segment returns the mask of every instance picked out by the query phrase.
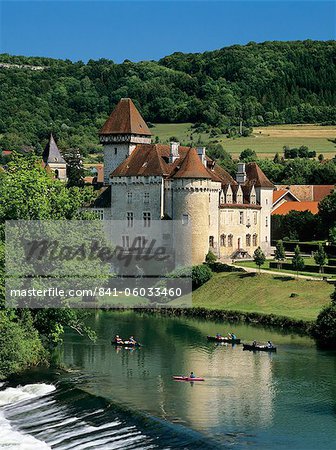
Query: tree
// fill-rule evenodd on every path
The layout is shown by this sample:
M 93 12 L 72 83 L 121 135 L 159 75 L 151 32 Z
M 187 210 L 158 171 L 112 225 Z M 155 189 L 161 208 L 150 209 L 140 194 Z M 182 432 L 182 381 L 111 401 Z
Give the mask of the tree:
M 315 326 L 313 330 L 313 335 L 317 340 L 319 344 L 323 347 L 334 349 L 336 348 L 336 285 L 333 292 L 330 296 L 331 300 L 331 304 L 325 307 L 319 314 L 317 318 Z
M 329 234 L 328 238 L 330 243 L 330 244 L 335 245 L 336 245 L 336 228 L 335 226 L 331 228 L 330 227 Z
M 322 227 L 324 232 L 327 237 L 330 229 L 336 226 L 336 191 L 334 191 L 323 199 L 319 204 L 319 210 L 318 214 L 321 220 Z
M 259 273 L 260 275 L 260 270 L 262 265 L 265 263 L 266 259 L 265 255 L 260 247 L 258 247 L 254 252 L 253 258 L 255 262 L 259 269 Z
M 280 263 L 285 260 L 286 256 L 285 255 L 285 251 L 282 240 L 278 240 L 276 246 L 275 251 L 274 258 L 278 263 L 278 268 L 281 268 L 282 264 Z
M 304 261 L 300 253 L 300 249 L 298 245 L 296 247 L 295 246 L 294 255 L 292 259 L 292 265 L 293 269 L 297 272 L 297 280 L 299 271 L 303 270 L 305 265 L 304 262 Z
M 273 160 L 274 163 L 277 164 L 281 163 L 281 158 L 278 152 L 277 152 L 274 157 Z
M 243 150 L 240 155 L 239 158 L 240 161 L 245 162 L 254 162 L 258 160 L 257 155 L 255 151 L 249 148 L 248 148 L 244 150 Z
M 24 155 L 14 154 L 5 172 L 0 172 L 0 223 L 6 220 L 54 220 L 79 218 L 79 211 L 85 204 L 94 199 L 94 194 L 91 187 L 80 188 L 76 187 L 69 188 L 61 181 L 57 180 L 41 166 L 40 160 L 33 154 Z
M 322 244 L 320 242 L 318 249 L 314 254 L 314 258 L 315 262 L 319 267 L 319 272 L 322 273 L 324 269 L 323 268 L 327 261 L 327 255 Z
M 79 149 L 75 148 L 71 148 L 62 153 L 67 164 L 67 170 L 68 186 L 73 187 L 71 186 L 76 186 L 80 187 L 84 186 L 84 181 L 85 171 L 83 165 L 83 161 Z

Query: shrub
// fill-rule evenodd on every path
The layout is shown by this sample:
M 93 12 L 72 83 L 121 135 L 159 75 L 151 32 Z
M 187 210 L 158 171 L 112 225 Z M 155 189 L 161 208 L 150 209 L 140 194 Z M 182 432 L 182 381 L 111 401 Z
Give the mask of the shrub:
M 192 286 L 193 290 L 198 288 L 211 279 L 213 273 L 210 268 L 206 265 L 198 265 L 192 267 Z
M 207 263 L 214 263 L 217 259 L 216 255 L 211 251 L 210 250 L 207 254 L 205 259 Z
M 246 272 L 246 270 L 245 269 L 241 267 L 237 267 L 227 264 L 219 262 L 215 262 L 213 263 L 209 263 L 207 264 L 214 273 L 231 272 Z

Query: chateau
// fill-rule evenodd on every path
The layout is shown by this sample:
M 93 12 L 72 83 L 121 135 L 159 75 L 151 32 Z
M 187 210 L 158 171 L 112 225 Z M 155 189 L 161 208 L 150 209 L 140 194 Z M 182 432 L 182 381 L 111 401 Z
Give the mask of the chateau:
M 274 185 L 267 178 L 256 163 L 239 163 L 235 179 L 207 155 L 204 147 L 193 148 L 181 146 L 178 142 L 172 142 L 168 145 L 155 144 L 151 143 L 151 132 L 130 98 L 123 98 L 118 104 L 103 126 L 99 134 L 104 151 L 104 187 L 93 206 L 102 219 L 123 220 L 132 227 L 133 221 L 143 221 L 149 228 L 151 220 L 175 220 L 185 224 L 191 224 L 192 236 L 192 264 L 202 263 L 209 249 L 221 259 L 250 257 L 259 245 L 267 255 L 270 251 L 270 223 Z

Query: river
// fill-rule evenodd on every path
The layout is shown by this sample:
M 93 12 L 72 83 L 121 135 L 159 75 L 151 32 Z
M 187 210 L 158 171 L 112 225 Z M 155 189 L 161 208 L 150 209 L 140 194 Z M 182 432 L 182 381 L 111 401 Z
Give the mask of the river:
M 47 449 L 77 450 L 88 449 L 218 449 L 222 448 L 287 450 L 334 449 L 336 440 L 336 353 L 318 350 L 310 338 L 255 326 L 223 324 L 203 320 L 121 312 L 97 312 L 92 317 L 92 327 L 97 331 L 98 339 L 95 344 L 68 331 L 65 336 L 64 344 L 56 355 L 67 371 L 34 370 L 20 378 L 21 387 L 14 384 L 0 386 L 0 449 L 42 450 Z M 279 347 L 276 354 L 244 352 L 241 346 L 219 345 L 206 340 L 206 334 L 225 333 L 232 330 L 245 341 L 271 341 Z M 143 343 L 143 348 L 130 350 L 111 346 L 111 338 L 116 333 L 126 337 L 134 335 Z M 187 374 L 191 371 L 205 379 L 204 383 L 174 382 L 171 375 Z

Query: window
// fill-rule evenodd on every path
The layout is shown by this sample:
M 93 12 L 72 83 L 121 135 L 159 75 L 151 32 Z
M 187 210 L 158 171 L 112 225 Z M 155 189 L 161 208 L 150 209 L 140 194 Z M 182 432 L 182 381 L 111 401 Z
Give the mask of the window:
M 189 215 L 187 214 L 182 214 L 182 225 L 187 225 L 189 222 Z
M 268 227 L 268 217 L 266 217 L 265 220 L 265 226 Z
M 268 201 L 267 197 L 265 201 L 266 205 L 268 205 Z
M 208 224 L 211 225 L 211 217 L 209 214 L 208 219 Z
M 133 248 L 136 249 L 144 249 L 146 246 L 147 240 L 145 236 L 137 236 L 134 240 L 133 244 Z
M 252 235 L 248 234 L 246 236 L 246 245 L 247 247 L 251 246 L 251 236 Z
M 127 215 L 127 227 L 129 227 L 129 228 L 133 227 L 133 222 L 134 216 L 133 212 L 127 212 L 126 217 Z
M 114 150 L 114 154 L 117 155 L 117 148 L 115 146 Z
M 226 245 L 226 235 L 224 234 L 223 233 L 220 237 L 220 245 L 223 247 L 227 246 Z
M 132 194 L 133 193 L 129 192 L 127 194 L 127 201 L 128 203 L 132 203 Z
M 255 212 L 253 213 L 254 219 L 254 224 L 257 225 L 257 212 Z
M 213 248 L 214 246 L 214 236 L 209 236 L 209 246 Z
M 125 249 L 129 249 L 129 236 L 122 236 L 122 247 Z
M 104 210 L 102 209 L 93 209 L 93 211 L 95 215 L 98 218 L 96 219 L 103 220 L 104 218 Z
M 233 236 L 234 235 L 230 234 L 228 236 L 228 247 L 232 247 L 233 245 Z
M 151 215 L 151 213 L 149 212 L 145 212 L 143 213 L 144 227 L 150 227 Z
M 211 194 L 209 192 L 209 204 L 211 201 Z
M 253 234 L 253 246 L 257 246 L 257 234 Z
M 239 214 L 239 224 L 243 224 L 244 222 L 244 212 L 240 211 Z
M 149 192 L 145 192 L 144 195 L 144 203 L 149 203 Z

